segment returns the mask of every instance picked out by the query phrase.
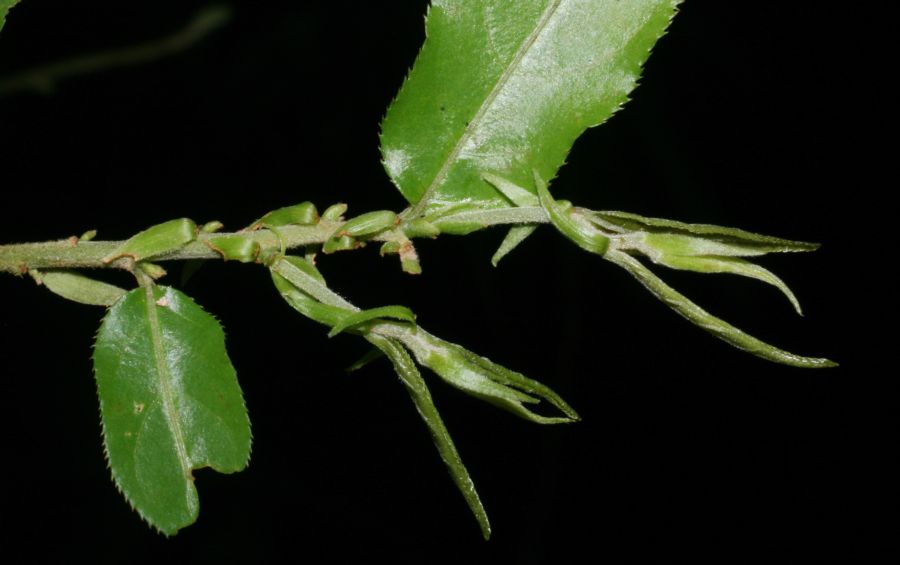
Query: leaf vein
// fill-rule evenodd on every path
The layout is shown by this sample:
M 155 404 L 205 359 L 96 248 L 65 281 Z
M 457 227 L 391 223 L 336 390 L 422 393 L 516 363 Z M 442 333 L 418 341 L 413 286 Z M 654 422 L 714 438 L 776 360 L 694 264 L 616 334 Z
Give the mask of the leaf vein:
M 486 98 L 466 127 L 423 195 L 411 210 L 410 216 L 414 218 L 422 214 L 431 197 L 447 178 L 453 165 L 461 154 L 463 148 L 471 138 L 482 120 L 534 44 L 547 27 L 560 6 L 563 0 L 554 0 L 543 12 L 540 19 L 535 27 L 522 43 Z
M 177 409 L 174 402 L 173 391 L 171 385 L 172 376 L 170 372 L 164 349 L 163 338 L 158 316 L 157 307 L 152 284 L 148 284 L 144 286 L 145 294 L 145 300 L 156 369 L 156 374 L 158 378 L 159 390 L 165 417 L 173 436 L 178 457 L 185 477 L 191 479 L 191 464 L 189 459 Z

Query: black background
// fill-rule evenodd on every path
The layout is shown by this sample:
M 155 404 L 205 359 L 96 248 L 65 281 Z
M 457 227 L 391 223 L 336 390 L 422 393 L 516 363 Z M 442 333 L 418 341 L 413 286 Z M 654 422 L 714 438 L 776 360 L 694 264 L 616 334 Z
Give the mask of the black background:
M 499 230 L 420 243 L 424 275 L 410 278 L 372 249 L 320 259 L 331 286 L 362 307 L 398 303 L 412 307 L 424 328 L 551 385 L 583 415 L 582 423 L 545 428 L 516 419 L 433 381 L 433 393 L 494 522 L 494 539 L 484 542 L 402 387 L 383 360 L 352 376 L 341 369 L 366 349 L 357 337 L 326 338 L 324 330 L 286 309 L 258 266 L 208 264 L 184 289 L 221 319 L 250 411 L 255 439 L 251 467 L 236 476 L 197 472 L 202 511 L 198 523 L 167 540 L 143 524 L 112 486 L 102 451 L 89 347 L 103 311 L 63 301 L 24 279 L 0 277 L 0 385 L 2 438 L 0 524 L 3 552 L 17 560 L 87 557 L 93 561 L 171 559 L 230 561 L 267 560 L 550 563 L 602 559 L 640 562 L 689 558 L 755 562 L 777 554 L 792 561 L 869 555 L 882 537 L 871 529 L 873 513 L 893 496 L 876 478 L 885 444 L 873 454 L 872 434 L 887 425 L 872 371 L 862 367 L 866 331 L 857 312 L 870 301 L 852 274 L 856 243 L 847 202 L 859 197 L 859 179 L 847 159 L 854 144 L 848 90 L 855 45 L 838 32 L 852 24 L 852 14 L 824 11 L 817 2 L 768 3 L 688 2 L 648 63 L 642 83 L 625 109 L 578 141 L 552 191 L 583 206 L 732 226 L 824 244 L 817 253 L 763 259 L 794 288 L 807 314 L 798 318 L 777 291 L 753 281 L 666 271 L 665 278 L 714 313 L 785 349 L 841 361 L 839 370 L 807 371 L 772 364 L 735 350 L 681 320 L 615 267 L 582 252 L 545 227 L 495 269 L 488 261 L 502 235 Z M 49 95 L 25 93 L 0 99 L 0 242 L 40 241 L 99 229 L 101 239 L 121 239 L 148 225 L 183 216 L 237 228 L 272 208 L 309 199 L 320 206 L 349 201 L 351 214 L 405 205 L 379 164 L 378 124 L 424 39 L 425 1 L 360 3 L 242 2 L 228 27 L 188 51 L 160 62 L 65 80 Z M 25 2 L 13 10 L 0 39 L 0 76 L 77 54 L 129 45 L 175 32 L 202 2 Z

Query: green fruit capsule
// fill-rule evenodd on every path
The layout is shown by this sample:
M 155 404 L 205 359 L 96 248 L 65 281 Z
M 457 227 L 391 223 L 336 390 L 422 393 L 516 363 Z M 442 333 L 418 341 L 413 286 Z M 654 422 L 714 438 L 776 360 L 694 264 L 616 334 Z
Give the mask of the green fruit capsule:
M 176 251 L 196 239 L 198 231 L 196 224 L 188 218 L 181 218 L 153 226 L 137 234 L 126 241 L 114 251 L 101 260 L 105 263 L 110 263 L 115 260 L 127 256 L 139 261 Z
M 225 261 L 233 260 L 245 263 L 255 262 L 258 258 L 260 254 L 260 245 L 255 241 L 248 237 L 238 236 L 224 236 L 210 239 L 206 242 L 208 246 L 221 255 Z
M 397 215 L 391 211 L 383 210 L 381 211 L 375 211 L 363 214 L 352 219 L 347 222 L 337 231 L 335 235 L 348 235 L 354 237 L 362 237 L 374 235 L 397 226 Z
M 315 225 L 319 219 L 318 211 L 312 203 L 307 201 L 302 203 L 277 209 L 268 213 L 251 225 L 250 229 L 254 230 L 264 227 L 280 227 L 290 225 Z
M 342 251 L 355 249 L 363 245 L 354 238 L 347 235 L 342 235 L 337 237 L 332 237 L 323 244 L 322 249 L 323 253 L 328 254 L 334 253 L 338 251 Z
M 441 234 L 441 230 L 432 223 L 424 219 L 420 218 L 411 221 L 403 225 L 403 231 L 407 237 L 412 238 L 426 237 L 431 238 L 436 238 Z
M 381 247 L 379 253 L 382 257 L 386 255 L 399 253 L 401 249 L 401 243 L 397 241 L 386 241 Z
M 339 203 L 331 206 L 326 209 L 323 213 L 321 217 L 323 220 L 332 221 L 339 221 L 348 208 L 348 205 L 344 203 Z

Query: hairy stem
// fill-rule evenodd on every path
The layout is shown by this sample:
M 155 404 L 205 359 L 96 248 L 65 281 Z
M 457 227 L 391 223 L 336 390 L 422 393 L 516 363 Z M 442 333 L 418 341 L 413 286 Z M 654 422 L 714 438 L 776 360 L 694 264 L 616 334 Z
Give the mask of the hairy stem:
M 46 242 L 0 245 L 0 271 L 18 275 L 27 273 L 30 269 L 127 268 L 130 263 L 124 258 L 108 264 L 101 260 L 122 245 L 123 241 L 81 241 L 75 236 L 66 239 Z M 221 255 L 207 244 L 208 239 L 229 236 L 239 236 L 255 240 L 263 247 L 279 247 L 283 241 L 286 249 L 322 244 L 328 240 L 344 222 L 323 219 L 315 225 L 306 226 L 292 225 L 277 228 L 278 235 L 266 228 L 256 231 L 201 233 L 196 240 L 171 253 L 152 257 L 153 261 L 166 261 L 208 259 L 222 259 Z M 525 224 L 532 225 L 550 222 L 542 208 L 528 208 L 468 211 L 440 218 L 435 224 L 441 225 L 453 222 L 471 223 L 486 228 L 494 225 Z M 397 231 L 390 230 L 368 238 L 372 241 L 389 241 L 397 236 Z
M 0 272 L 15 274 L 25 274 L 30 269 L 108 268 L 125 268 L 128 264 L 128 259 L 121 259 L 108 264 L 101 260 L 122 245 L 123 241 L 79 241 L 76 236 L 67 239 L 49 242 L 0 245 Z M 312 226 L 288 226 L 278 228 L 281 240 L 271 231 L 266 229 L 250 232 L 200 234 L 197 239 L 174 252 L 153 257 L 154 261 L 188 260 L 195 259 L 222 259 L 221 255 L 206 244 L 209 239 L 232 235 L 253 239 L 265 247 L 278 247 L 282 240 L 288 249 L 324 243 L 344 222 L 323 220 Z M 377 240 L 385 240 L 387 235 L 373 238 Z

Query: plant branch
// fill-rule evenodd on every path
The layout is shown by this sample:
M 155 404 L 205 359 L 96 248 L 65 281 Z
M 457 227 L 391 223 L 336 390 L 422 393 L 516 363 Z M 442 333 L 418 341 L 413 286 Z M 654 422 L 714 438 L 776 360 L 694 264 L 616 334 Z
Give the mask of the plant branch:
M 49 242 L 0 245 L 0 271 L 18 275 L 27 273 L 29 269 L 113 268 L 126 268 L 129 261 L 123 258 L 106 264 L 102 259 L 121 246 L 125 241 L 80 241 L 76 236 L 67 239 Z M 205 259 L 222 259 L 221 255 L 208 245 L 208 240 L 228 236 L 238 236 L 254 240 L 264 247 L 278 247 L 283 240 L 286 248 L 294 248 L 324 243 L 344 222 L 338 221 L 322 220 L 314 226 L 288 226 L 277 228 L 281 239 L 271 230 L 265 229 L 249 232 L 244 232 L 200 234 L 197 239 L 174 252 L 153 257 L 153 261 L 163 261 Z M 373 240 L 384 240 L 389 236 L 383 235 Z
M 0 245 L 0 271 L 18 275 L 26 274 L 30 269 L 64 269 L 129 268 L 130 264 L 126 257 L 107 264 L 102 260 L 120 247 L 125 241 L 84 241 L 74 236 L 66 239 L 46 242 Z M 209 240 L 232 236 L 237 236 L 255 241 L 263 248 L 284 246 L 288 249 L 324 244 L 347 222 L 322 218 L 316 225 L 293 225 L 277 227 L 277 233 L 269 229 L 250 231 L 202 233 L 193 241 L 173 252 L 152 257 L 153 262 L 162 261 L 222 259 L 222 255 L 208 244 Z M 465 232 L 474 231 L 496 225 L 523 224 L 530 225 L 548 223 L 549 219 L 542 208 L 532 207 L 463 211 L 442 217 L 433 223 L 452 234 L 452 226 L 464 224 L 471 227 Z M 381 242 L 402 240 L 407 237 L 400 228 L 384 231 L 366 239 Z

